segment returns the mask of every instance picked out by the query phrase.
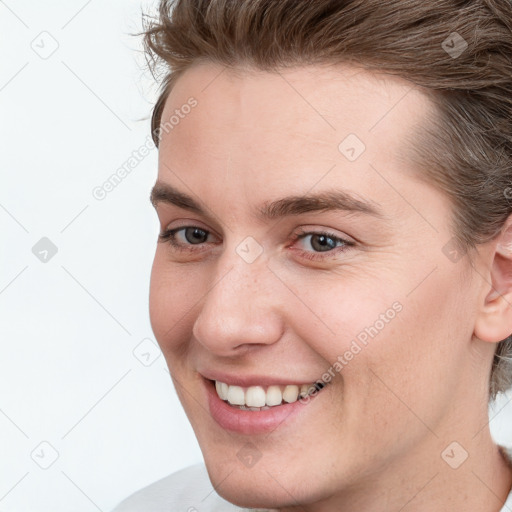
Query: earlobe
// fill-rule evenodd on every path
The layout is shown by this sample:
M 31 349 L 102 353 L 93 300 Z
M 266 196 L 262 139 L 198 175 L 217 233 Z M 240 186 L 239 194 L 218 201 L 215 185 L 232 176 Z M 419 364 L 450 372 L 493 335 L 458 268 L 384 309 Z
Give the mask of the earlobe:
M 503 226 L 498 236 L 490 243 L 493 249 L 489 259 L 490 267 L 487 274 L 490 278 L 475 325 L 475 336 L 483 341 L 496 343 L 503 340 L 512 333 L 512 215 L 510 215 Z

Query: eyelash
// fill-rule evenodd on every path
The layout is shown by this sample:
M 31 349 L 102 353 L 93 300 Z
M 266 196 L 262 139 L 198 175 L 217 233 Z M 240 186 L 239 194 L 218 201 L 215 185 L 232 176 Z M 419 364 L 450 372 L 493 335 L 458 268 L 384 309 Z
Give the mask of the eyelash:
M 303 230 L 294 234 L 291 246 L 308 236 L 324 236 L 336 242 L 334 243 L 341 243 L 341 246 L 336 247 L 328 251 L 319 251 L 315 252 L 300 250 L 296 250 L 302 257 L 314 261 L 320 261 L 339 253 L 344 252 L 355 245 L 354 242 L 347 240 L 327 231 L 309 231 Z M 197 226 L 183 226 L 167 230 L 161 233 L 158 238 L 159 242 L 167 243 L 174 249 L 181 252 L 196 252 L 195 247 L 203 245 L 203 243 L 199 244 L 183 244 L 176 241 L 176 234 L 180 231 L 188 229 L 199 229 L 209 235 L 209 231 Z
M 305 238 L 308 236 L 322 236 L 331 239 L 337 243 L 341 243 L 341 245 L 330 250 L 321 252 L 319 251 L 310 251 L 298 250 L 299 254 L 307 259 L 314 261 L 319 261 L 340 253 L 348 250 L 356 244 L 327 231 L 310 231 L 302 230 L 299 232 L 294 234 L 292 242 L 292 245 Z

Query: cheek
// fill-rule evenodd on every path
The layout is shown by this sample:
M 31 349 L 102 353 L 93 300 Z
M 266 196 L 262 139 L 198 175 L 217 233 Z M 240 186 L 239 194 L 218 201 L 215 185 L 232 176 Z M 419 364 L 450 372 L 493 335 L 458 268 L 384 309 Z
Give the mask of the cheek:
M 388 396 L 387 402 L 396 403 L 395 392 L 412 404 L 424 399 L 434 405 L 435 400 L 441 400 L 446 389 L 452 389 L 460 377 L 460 363 L 472 331 L 470 290 L 464 291 L 464 284 L 458 281 L 453 269 L 439 265 L 437 271 L 413 290 L 425 275 L 424 269 L 409 269 L 407 280 L 405 268 L 399 278 L 387 275 L 370 283 L 347 279 L 339 283 L 310 283 L 301 297 L 311 310 L 303 306 L 295 310 L 294 321 L 296 332 L 318 354 L 327 362 L 329 373 L 342 376 L 349 395 L 367 399 L 372 389 L 376 397 Z
M 191 333 L 194 309 L 200 298 L 201 292 L 198 281 L 192 272 L 185 272 L 168 263 L 161 251 L 157 250 L 153 264 L 151 275 L 149 301 L 149 309 L 151 325 L 157 341 L 165 354 L 179 349 L 188 339 L 187 332 Z
M 467 349 L 472 330 L 471 323 L 471 303 L 465 296 L 462 283 L 458 287 L 453 275 L 438 267 L 438 275 L 433 275 L 412 293 L 404 295 L 399 299 L 404 308 L 389 325 L 371 341 L 365 353 L 366 370 L 361 368 L 361 373 L 367 372 L 371 399 L 367 403 L 369 411 L 377 411 L 383 423 L 393 422 L 393 418 L 402 418 L 401 425 L 409 422 L 412 428 L 423 429 L 425 424 L 433 428 L 439 422 L 450 406 L 467 370 Z
M 363 283 L 361 279 L 349 279 L 345 276 L 328 276 L 328 280 L 318 279 L 304 282 L 294 291 L 301 300 L 297 300 L 291 311 L 290 323 L 297 335 L 306 342 L 332 366 L 337 361 L 343 360 L 341 364 L 345 365 L 356 358 L 360 359 L 371 343 L 387 335 L 402 313 L 403 307 L 399 299 L 399 293 L 394 291 L 391 286 L 377 290 L 372 283 Z M 306 294 L 298 290 L 307 290 Z

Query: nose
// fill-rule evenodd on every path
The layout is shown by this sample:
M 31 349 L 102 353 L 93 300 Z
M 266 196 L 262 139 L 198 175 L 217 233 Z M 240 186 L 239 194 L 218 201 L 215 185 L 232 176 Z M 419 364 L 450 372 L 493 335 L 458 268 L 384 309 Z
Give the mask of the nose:
M 233 251 L 234 255 L 217 268 L 209 291 L 205 297 L 202 306 L 193 326 L 193 334 L 196 340 L 211 352 L 219 356 L 232 356 L 239 355 L 256 346 L 275 344 L 282 336 L 284 331 L 284 323 L 276 283 L 263 258 L 248 264 Z

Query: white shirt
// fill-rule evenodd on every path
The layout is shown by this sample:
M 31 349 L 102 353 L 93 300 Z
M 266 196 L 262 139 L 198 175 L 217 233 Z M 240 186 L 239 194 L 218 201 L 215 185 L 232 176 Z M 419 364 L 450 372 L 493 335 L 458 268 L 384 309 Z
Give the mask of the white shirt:
M 261 509 L 243 509 L 228 502 L 219 496 L 213 489 L 204 465 L 195 465 L 172 474 L 136 492 L 120 503 L 112 512 L 266 512 Z M 512 492 L 511 492 L 501 512 L 512 512 L 512 507 Z M 509 456 L 512 464 L 512 449 L 508 449 Z

